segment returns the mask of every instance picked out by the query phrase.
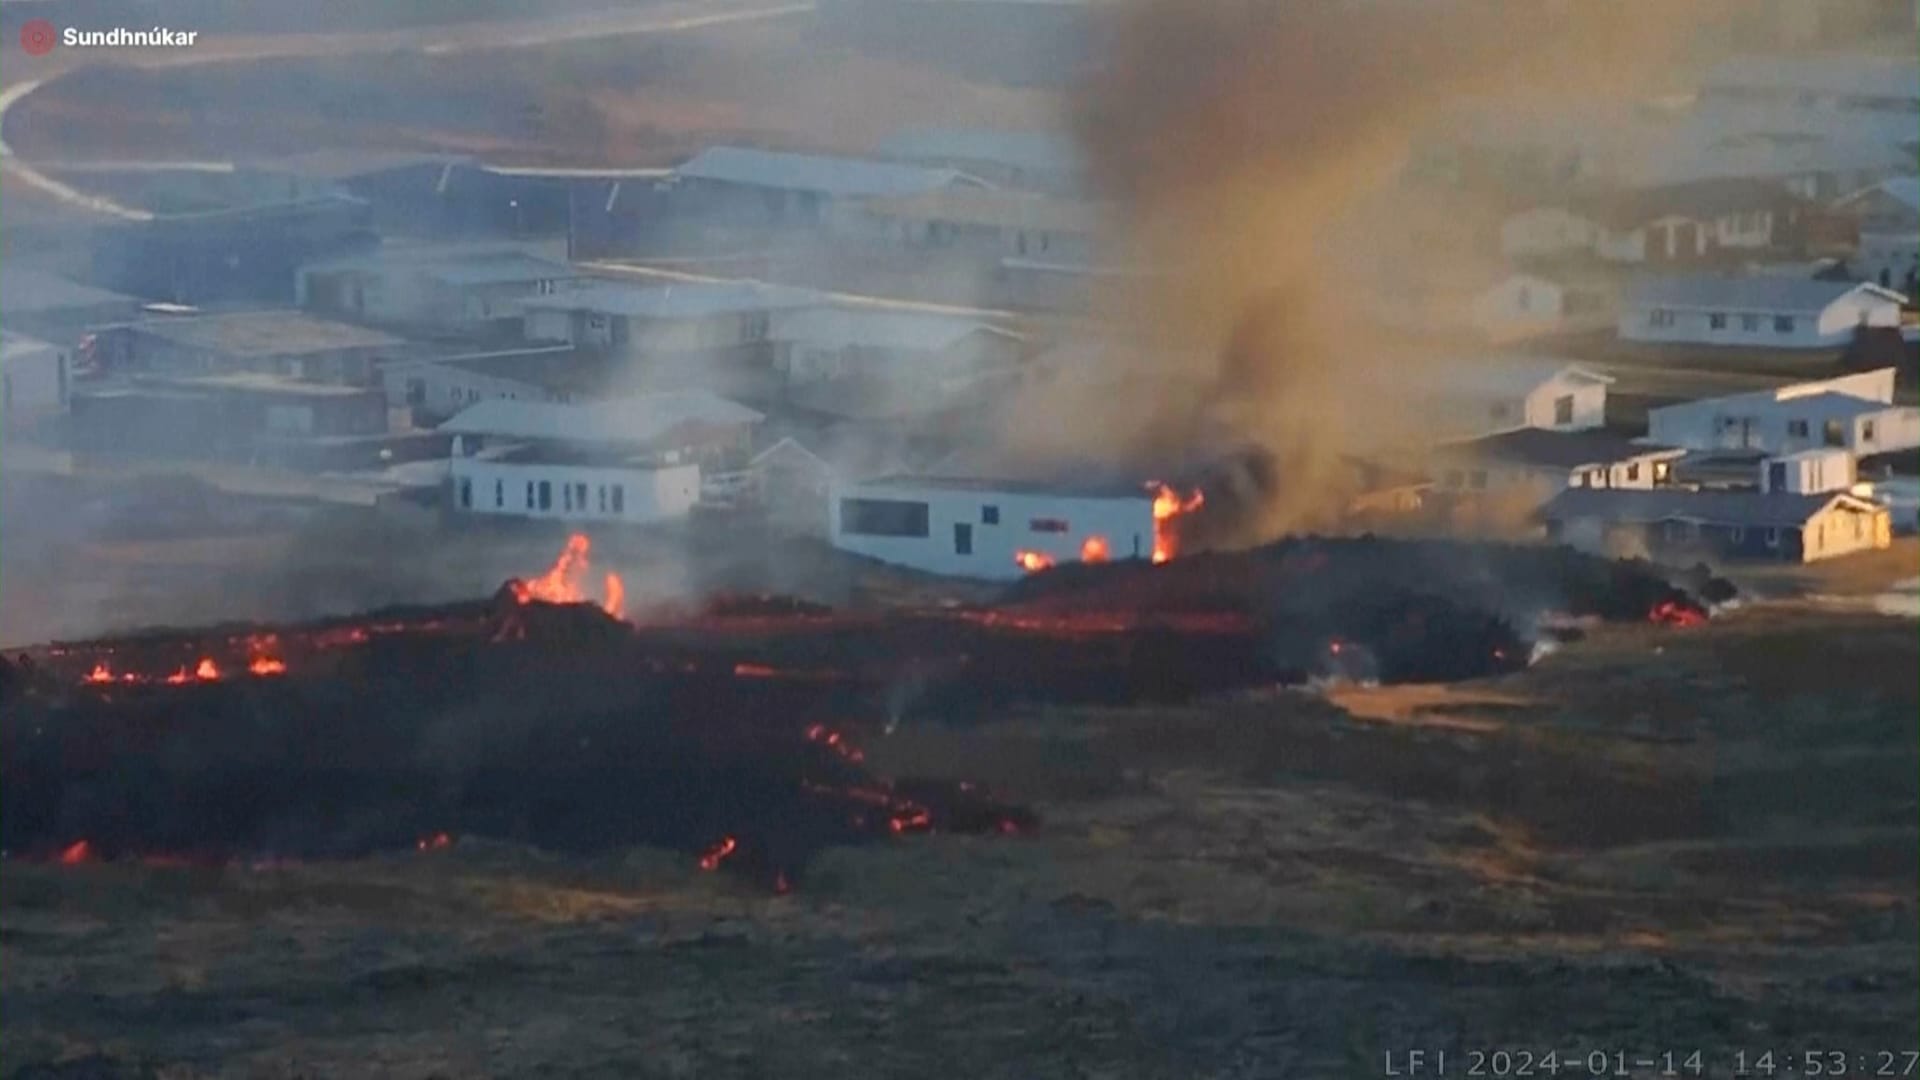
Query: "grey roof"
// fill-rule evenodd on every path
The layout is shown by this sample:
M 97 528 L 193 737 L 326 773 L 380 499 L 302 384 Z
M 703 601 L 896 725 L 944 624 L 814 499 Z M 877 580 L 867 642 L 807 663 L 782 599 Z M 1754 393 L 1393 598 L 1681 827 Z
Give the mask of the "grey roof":
M 1699 491 L 1676 489 L 1643 490 L 1568 488 L 1542 506 L 1540 515 L 1548 520 L 1592 518 L 1618 522 L 1648 523 L 1677 520 L 1749 527 L 1799 527 L 1832 502 L 1851 497 L 1839 492 L 1812 494 L 1741 491 Z
M 496 284 L 535 281 L 576 276 L 572 267 L 564 262 L 542 257 L 515 245 L 385 245 L 371 252 L 316 261 L 303 266 L 304 271 L 353 271 L 376 272 L 406 268 L 447 284 Z
M 774 320 L 768 336 L 777 341 L 794 341 L 827 348 L 866 347 L 903 351 L 940 352 L 957 344 L 973 334 L 983 332 L 1012 340 L 1018 336 L 974 318 L 933 313 L 821 307 L 784 311 Z
M 20 314 L 117 305 L 135 308 L 140 302 L 130 296 L 74 282 L 56 275 L 32 270 L 8 267 L 0 269 L 0 310 Z
M 1884 194 L 1912 211 L 1920 212 L 1920 177 L 1910 176 L 1898 176 L 1884 180 L 1879 183 L 1836 200 L 1836 207 L 1843 207 L 1877 194 Z
M 1576 431 L 1560 431 L 1536 428 L 1521 428 L 1436 447 L 1435 454 L 1443 459 L 1500 462 L 1540 467 L 1569 469 L 1620 462 L 1648 456 L 1677 456 L 1684 452 L 1680 449 L 1637 442 L 1623 435 L 1603 429 Z
M 941 161 L 986 163 L 1029 172 L 1066 177 L 1074 176 L 1084 169 L 1084 161 L 1078 145 L 1069 137 L 1054 133 L 984 129 L 915 128 L 898 132 L 883 141 L 875 150 L 880 156 L 911 161 Z
M 1816 314 L 1849 293 L 1859 290 L 1898 303 L 1905 299 L 1896 293 L 1873 284 L 1796 278 L 1773 275 L 1742 277 L 1698 275 L 1694 276 L 1649 278 L 1637 281 L 1627 289 L 1626 305 L 1633 308 L 1651 307 Z
M 579 310 L 611 315 L 669 319 L 676 318 L 697 318 L 820 304 L 822 297 L 806 290 L 748 282 L 688 282 L 660 285 L 595 284 L 522 300 L 523 307 L 572 311 Z
M 761 413 L 703 390 L 682 390 L 579 405 L 565 405 L 496 398 L 473 405 L 439 426 L 442 432 L 582 443 L 647 444 L 688 426 L 725 427 L 752 424 L 764 419 Z
M 921 193 L 959 184 L 982 186 L 980 182 L 952 169 L 938 169 L 854 158 L 832 157 L 723 146 L 708 148 L 675 170 L 679 177 L 848 197 L 900 196 Z
M 1134 499 L 1150 503 L 1153 497 L 1145 483 L 1120 480 L 1003 478 L 889 474 L 860 482 L 841 494 L 880 490 L 901 491 L 932 490 L 968 491 L 986 495 L 1046 495 L 1077 498 Z
M 1444 362 L 1433 366 L 1433 378 L 1440 381 L 1442 393 L 1476 395 L 1527 393 L 1564 374 L 1581 381 L 1606 385 L 1614 383 L 1615 379 L 1563 357 L 1486 355 L 1481 357 Z
M 399 338 L 373 329 L 317 318 L 292 310 L 263 310 L 187 316 L 160 316 L 129 324 L 131 330 L 188 347 L 215 351 L 234 357 L 293 356 L 347 349 L 392 348 L 406 344 Z
M 575 275 L 572 267 L 567 264 L 521 252 L 512 252 L 458 260 L 437 264 L 427 270 L 427 276 L 438 282 L 450 285 L 473 285 L 508 284 L 565 278 Z

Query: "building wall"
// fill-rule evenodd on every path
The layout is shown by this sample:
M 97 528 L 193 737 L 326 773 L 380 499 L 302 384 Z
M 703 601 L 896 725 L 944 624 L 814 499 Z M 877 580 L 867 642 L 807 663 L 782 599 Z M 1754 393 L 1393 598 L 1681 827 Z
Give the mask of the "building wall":
M 849 377 L 873 378 L 896 381 L 902 384 L 925 383 L 931 388 L 952 380 L 963 380 L 981 372 L 1013 366 L 1019 356 L 1018 343 L 996 334 L 976 331 L 944 350 L 910 350 L 854 346 L 841 348 L 819 346 L 802 340 L 774 344 L 774 365 L 795 384 Z
M 61 412 L 67 408 L 71 384 L 69 358 L 67 351 L 49 345 L 10 353 L 0 367 L 0 413 L 8 421 L 25 421 L 38 415 Z
M 1565 291 L 1552 282 L 1536 277 L 1522 275 L 1510 278 L 1494 286 L 1475 299 L 1469 314 L 1474 325 L 1484 332 L 1497 335 L 1541 331 L 1557 327 L 1565 313 Z
M 699 498 L 700 468 L 689 463 L 658 468 L 612 468 L 533 463 L 509 463 L 456 455 L 450 460 L 454 508 L 463 512 L 528 518 L 644 524 L 685 518 Z M 575 494 L 583 484 L 586 498 L 575 502 Z M 547 485 L 545 505 L 540 501 L 541 484 Z
M 1549 207 L 1530 210 L 1511 215 L 1502 222 L 1500 243 L 1503 254 L 1511 258 L 1544 257 L 1593 250 L 1599 241 L 1601 230 L 1593 222 L 1562 209 Z
M 842 485 L 834 487 L 829 502 L 828 536 L 837 549 L 941 575 L 992 580 L 1016 580 L 1026 573 L 1015 560 L 1016 551 L 1043 553 L 1059 563 L 1078 561 L 1088 537 L 1105 538 L 1111 558 L 1151 558 L 1154 541 L 1154 522 L 1150 497 L 1094 498 L 932 488 L 917 490 Z M 844 514 L 849 498 L 909 502 L 926 506 L 927 528 L 925 536 L 875 536 L 847 532 Z M 962 525 L 970 536 L 971 553 L 961 552 L 957 533 Z M 1035 531 L 1034 522 L 1064 523 L 1060 531 Z
M 1587 430 L 1604 427 L 1607 385 L 1562 377 L 1552 380 L 1531 392 L 1525 400 L 1522 421 L 1528 427 L 1566 431 Z M 1572 397 L 1571 421 L 1559 421 L 1558 405 L 1564 397 Z
M 1847 296 L 1816 316 L 1808 313 L 1785 313 L 1731 308 L 1722 312 L 1631 306 L 1623 309 L 1617 329 L 1622 340 L 1646 343 L 1724 345 L 1769 348 L 1812 348 L 1845 345 L 1863 318 L 1870 326 L 1899 326 L 1899 305 L 1875 298 Z
M 1920 408 L 1908 407 L 1895 407 L 1873 414 L 1854 418 L 1848 433 L 1848 448 L 1857 454 L 1863 455 L 1883 453 L 1920 447 Z
M 381 374 L 389 401 L 397 405 L 405 404 L 413 409 L 417 419 L 443 419 L 481 401 L 500 399 L 563 403 L 571 401 L 570 395 L 553 392 L 534 384 L 475 372 L 444 363 L 417 362 L 383 367 Z

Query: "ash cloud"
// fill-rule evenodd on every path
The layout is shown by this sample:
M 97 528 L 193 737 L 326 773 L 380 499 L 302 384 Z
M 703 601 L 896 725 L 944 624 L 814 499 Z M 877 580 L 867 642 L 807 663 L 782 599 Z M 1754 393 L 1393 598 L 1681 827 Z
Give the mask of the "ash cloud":
M 1254 444 L 1271 457 L 1277 484 L 1241 526 L 1241 543 L 1328 524 L 1346 456 L 1402 441 L 1416 424 L 1418 403 L 1396 406 L 1378 391 L 1424 357 L 1362 329 L 1360 305 L 1392 301 L 1381 267 L 1443 275 L 1458 254 L 1421 251 L 1416 216 L 1443 221 L 1449 209 L 1418 209 L 1390 188 L 1414 134 L 1463 102 L 1625 99 L 1649 71 L 1672 72 L 1726 8 L 1718 3 L 1403 2 L 1285 3 L 1246 1 L 1139 0 L 1118 10 L 1108 30 L 1104 62 L 1079 91 L 1076 121 L 1104 197 L 1117 201 L 1128 226 L 1109 258 L 1164 275 L 1109 292 L 1096 305 L 1129 346 L 1149 350 L 1154 389 L 1119 395 L 1037 393 L 1014 407 L 1005 437 L 1021 453 L 1045 458 L 1088 443 L 1125 444 L 1142 460 L 1168 460 L 1200 447 Z

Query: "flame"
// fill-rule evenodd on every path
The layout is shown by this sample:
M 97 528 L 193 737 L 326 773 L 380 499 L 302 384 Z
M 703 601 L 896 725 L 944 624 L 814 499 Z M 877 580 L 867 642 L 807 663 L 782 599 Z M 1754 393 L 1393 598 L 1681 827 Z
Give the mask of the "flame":
M 746 662 L 740 662 L 735 665 L 733 672 L 736 677 L 761 678 L 768 678 L 775 677 L 778 673 L 773 667 L 762 664 Z
M 1654 606 L 1648 613 L 1649 622 L 1680 627 L 1692 627 L 1705 625 L 1708 620 L 1707 614 L 1693 606 L 1674 600 L 1663 600 Z
M 807 728 L 805 734 L 809 741 L 823 744 L 848 761 L 858 764 L 864 760 L 864 753 L 843 738 L 841 734 L 828 728 L 824 724 L 814 723 Z
M 416 841 L 416 849 L 422 852 L 445 849 L 451 847 L 454 841 L 450 833 L 441 831 L 423 837 Z
M 1191 496 L 1183 498 L 1175 489 L 1163 483 L 1149 482 L 1146 486 L 1153 494 L 1154 538 L 1153 563 L 1168 562 L 1178 551 L 1177 539 L 1172 523 L 1175 518 L 1198 509 L 1204 504 L 1204 493 L 1196 488 Z
M 192 677 L 186 668 L 183 666 L 165 678 L 165 683 L 176 685 L 184 684 L 190 681 Z
M 734 853 L 738 846 L 735 838 L 730 835 L 725 837 L 699 859 L 699 867 L 704 871 L 712 871 L 717 869 L 722 861 Z
M 1090 536 L 1083 542 L 1080 557 L 1083 562 L 1098 563 L 1107 561 L 1109 557 L 1109 546 L 1107 540 L 1100 536 Z
M 74 843 L 60 852 L 57 858 L 59 863 L 63 865 L 76 865 L 93 861 L 94 854 L 89 841 L 83 839 Z
M 194 674 L 197 679 L 204 681 L 212 681 L 220 678 L 219 670 L 211 658 L 202 658 L 196 667 Z
M 581 603 L 587 600 L 582 583 L 590 568 L 591 540 L 584 534 L 571 534 L 563 550 L 551 568 L 543 576 L 527 581 L 517 581 L 509 583 L 518 602 L 524 604 L 534 600 L 552 603 Z M 607 573 L 603 580 L 604 598 L 600 606 L 614 618 L 623 618 L 625 595 L 624 582 L 618 574 Z
M 1017 564 L 1028 573 L 1034 573 L 1052 567 L 1054 563 L 1053 557 L 1039 552 L 1021 550 L 1015 552 L 1014 559 Z
M 250 673 L 256 676 L 267 676 L 283 674 L 287 671 L 287 665 L 281 660 L 266 656 L 258 656 L 251 661 L 248 669 Z
M 98 662 L 88 674 L 83 677 L 83 681 L 89 683 L 112 683 L 115 678 L 106 662 Z

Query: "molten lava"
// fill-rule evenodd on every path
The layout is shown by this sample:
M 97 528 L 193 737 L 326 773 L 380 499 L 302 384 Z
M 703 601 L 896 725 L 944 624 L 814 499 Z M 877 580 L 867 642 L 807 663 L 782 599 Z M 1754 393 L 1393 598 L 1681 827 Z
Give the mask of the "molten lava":
M 543 576 L 529 580 L 509 583 L 521 604 L 537 600 L 549 603 L 587 603 L 583 582 L 590 569 L 591 541 L 585 534 L 576 533 L 570 536 L 562 552 L 553 565 Z M 623 618 L 625 599 L 624 581 L 615 573 L 606 573 L 603 583 L 604 597 L 600 605 L 608 614 L 616 618 Z
M 721 863 L 735 852 L 738 846 L 736 839 L 730 835 L 725 837 L 717 844 L 700 857 L 698 865 L 703 871 L 712 871 L 717 870 Z
M 1178 542 L 1174 521 L 1179 517 L 1199 509 L 1204 504 L 1204 493 L 1196 488 L 1190 496 L 1183 497 L 1171 486 L 1152 481 L 1146 486 L 1153 494 L 1154 538 L 1153 563 L 1165 563 L 1178 553 Z
M 287 665 L 281 660 L 266 656 L 260 656 L 255 658 L 250 662 L 248 670 L 252 674 L 258 676 L 267 676 L 283 674 L 287 671 Z
M 1047 569 L 1055 565 L 1052 556 L 1039 552 L 1021 550 L 1015 552 L 1014 558 L 1016 563 L 1028 573 L 1032 573 Z
M 94 667 L 82 680 L 88 683 L 110 683 L 116 680 L 107 664 L 99 661 Z
M 83 839 L 76 842 L 61 851 L 58 856 L 58 862 L 63 865 L 77 865 L 93 861 L 94 855 L 89 841 Z
M 1648 620 L 1653 623 L 1678 627 L 1694 627 L 1704 625 L 1709 621 L 1707 613 L 1696 606 L 1680 601 L 1669 599 L 1658 603 L 1648 612 Z
M 1091 536 L 1086 539 L 1082 545 L 1080 557 L 1082 562 L 1093 563 L 1106 562 L 1109 558 L 1109 546 L 1106 538 L 1099 536 Z
M 196 667 L 194 674 L 197 679 L 204 681 L 214 681 L 221 677 L 217 666 L 211 658 L 202 658 Z

